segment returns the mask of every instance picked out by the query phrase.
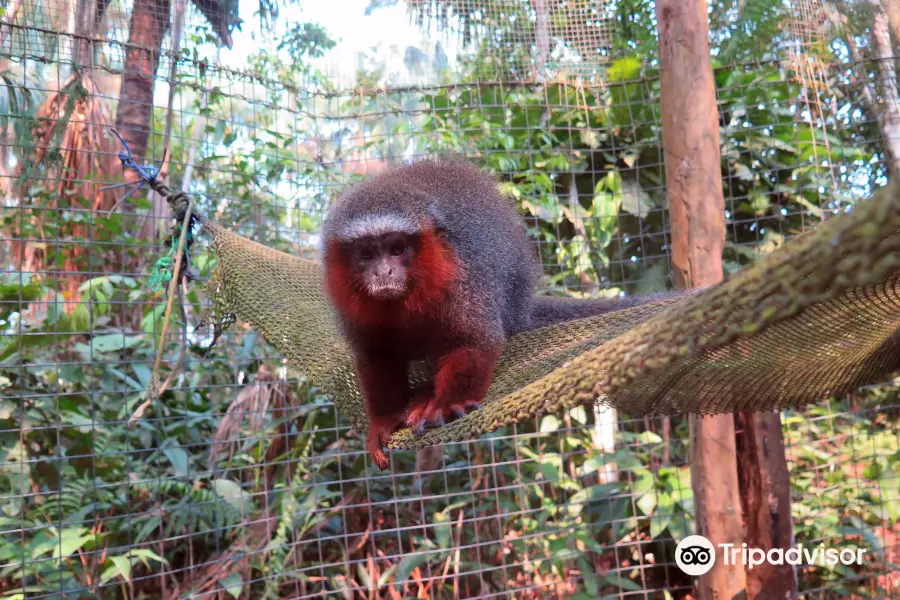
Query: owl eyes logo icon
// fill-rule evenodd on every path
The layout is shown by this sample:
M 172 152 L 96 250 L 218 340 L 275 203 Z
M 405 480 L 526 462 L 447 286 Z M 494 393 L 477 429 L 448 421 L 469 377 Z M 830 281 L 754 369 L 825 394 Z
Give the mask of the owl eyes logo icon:
M 708 539 L 702 536 L 696 535 L 692 535 L 685 538 L 677 545 L 675 553 L 675 558 L 677 566 L 685 573 L 691 576 L 699 576 L 705 574 L 714 566 L 716 558 L 714 547 Z

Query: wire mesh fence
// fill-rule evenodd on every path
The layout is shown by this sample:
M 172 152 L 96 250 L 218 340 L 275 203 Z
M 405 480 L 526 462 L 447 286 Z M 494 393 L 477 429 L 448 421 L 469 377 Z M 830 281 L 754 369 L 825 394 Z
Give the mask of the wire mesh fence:
M 0 594 L 5 598 L 251 598 L 552 597 L 691 598 L 694 583 L 674 565 L 674 544 L 695 529 L 687 418 L 639 418 L 585 406 L 458 444 L 392 453 L 392 471 L 376 471 L 359 436 L 307 378 L 241 323 L 211 347 L 209 331 L 196 325 L 209 307 L 200 285 L 179 290 L 171 336 L 159 339 L 166 297 L 153 278 L 170 247 L 168 206 L 145 188 L 107 186 L 131 181 L 118 164 L 114 125 L 139 159 L 191 194 L 202 213 L 247 237 L 292 254 L 315 257 L 324 210 L 345 186 L 405 158 L 443 152 L 461 153 L 498 175 L 525 215 L 552 290 L 579 296 L 640 294 L 672 288 L 664 153 L 661 141 L 655 6 L 650 2 L 477 1 L 335 3 L 344 38 L 315 23 L 313 5 L 168 0 L 23 2 L 9 0 L 0 24 L 2 247 L 0 392 Z M 834 4 L 758 0 L 709 3 L 728 228 L 725 271 L 733 272 L 883 186 L 900 142 L 896 66 L 900 6 L 889 2 Z M 795 540 L 809 546 L 857 546 L 869 550 L 863 565 L 801 568 L 798 588 L 807 598 L 896 597 L 900 592 L 900 436 L 896 388 L 886 385 L 783 414 Z M 126 422 L 143 401 L 160 343 L 164 394 L 132 428 Z M 198 281 L 208 276 L 213 256 L 195 251 L 192 267 Z M 351 45 L 377 28 L 375 49 Z

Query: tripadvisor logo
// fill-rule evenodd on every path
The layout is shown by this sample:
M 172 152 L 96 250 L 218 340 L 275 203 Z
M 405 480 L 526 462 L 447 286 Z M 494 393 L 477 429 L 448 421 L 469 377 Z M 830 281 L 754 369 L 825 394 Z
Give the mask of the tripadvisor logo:
M 787 549 L 774 548 L 767 551 L 759 548 L 751 548 L 744 544 L 740 546 L 730 543 L 718 544 L 719 553 L 725 566 L 741 566 L 751 569 L 762 564 L 779 565 L 815 565 L 832 567 L 840 563 L 846 566 L 863 564 L 866 549 L 862 548 L 826 548 L 823 544 L 809 549 L 800 544 Z M 698 576 L 706 574 L 715 565 L 717 556 L 716 547 L 704 536 L 692 535 L 683 539 L 676 547 L 675 558 L 677 566 L 687 575 Z
M 692 535 L 683 539 L 676 547 L 675 558 L 677 566 L 686 574 L 692 576 L 698 576 L 706 574 L 714 566 L 716 559 L 715 547 L 705 536 Z

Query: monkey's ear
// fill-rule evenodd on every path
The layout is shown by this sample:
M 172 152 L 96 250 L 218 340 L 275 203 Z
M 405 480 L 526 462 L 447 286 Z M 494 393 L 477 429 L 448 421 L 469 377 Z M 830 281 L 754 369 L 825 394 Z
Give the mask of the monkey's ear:
M 438 206 L 436 201 L 431 200 L 426 203 L 426 213 L 432 223 L 434 230 L 440 235 L 446 235 L 447 231 L 446 220 L 443 211 Z

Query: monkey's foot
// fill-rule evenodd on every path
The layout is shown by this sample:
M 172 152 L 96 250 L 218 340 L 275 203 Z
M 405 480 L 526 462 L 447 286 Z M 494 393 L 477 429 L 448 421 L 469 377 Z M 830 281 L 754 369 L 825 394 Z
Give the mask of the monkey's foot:
M 380 441 L 374 441 L 376 442 L 367 441 L 367 449 L 370 453 L 374 463 L 381 470 L 387 469 L 389 462 L 388 458 L 383 448 L 384 444 Z
M 463 417 L 469 413 L 482 407 L 481 403 L 473 401 L 468 401 L 441 406 L 432 401 L 415 404 L 407 413 L 406 424 L 411 428 L 414 435 L 420 436 L 428 430 L 440 427 L 448 423 Z
M 450 421 L 456 420 L 465 416 L 469 413 L 482 408 L 483 404 L 479 402 L 467 401 L 460 405 L 451 405 L 449 410 L 451 417 Z
M 401 418 L 394 419 L 374 419 L 370 424 L 366 441 L 366 448 L 370 453 L 375 464 L 380 470 L 384 470 L 388 468 L 389 460 L 384 450 L 386 444 L 390 437 L 400 424 Z

